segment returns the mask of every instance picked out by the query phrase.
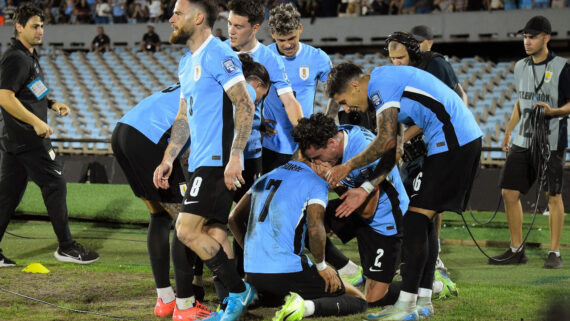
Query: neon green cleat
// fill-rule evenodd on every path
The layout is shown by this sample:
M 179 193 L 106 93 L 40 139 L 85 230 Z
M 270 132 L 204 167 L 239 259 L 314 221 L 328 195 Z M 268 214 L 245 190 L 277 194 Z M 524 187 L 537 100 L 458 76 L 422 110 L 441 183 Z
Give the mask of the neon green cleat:
M 362 284 L 364 282 L 363 271 L 362 267 L 360 265 L 358 272 L 352 275 L 345 275 L 341 276 L 342 279 L 347 282 L 353 285 L 354 286 L 358 286 Z
M 285 303 L 280 310 L 276 312 L 275 317 L 271 320 L 276 321 L 294 321 L 303 319 L 304 307 L 304 299 L 298 294 L 290 291 L 290 295 L 287 296 Z
M 435 272 L 435 276 L 434 279 L 442 282 L 443 284 L 443 289 L 439 294 L 437 298 L 438 299 L 443 299 L 447 297 L 456 296 L 458 296 L 458 290 L 456 285 L 451 279 L 449 275 L 446 270 L 437 268 Z
M 404 309 L 394 305 L 392 306 L 386 306 L 383 310 L 374 313 L 370 313 L 366 316 L 366 320 L 373 320 L 396 321 L 415 321 L 420 319 L 415 306 L 408 309 Z

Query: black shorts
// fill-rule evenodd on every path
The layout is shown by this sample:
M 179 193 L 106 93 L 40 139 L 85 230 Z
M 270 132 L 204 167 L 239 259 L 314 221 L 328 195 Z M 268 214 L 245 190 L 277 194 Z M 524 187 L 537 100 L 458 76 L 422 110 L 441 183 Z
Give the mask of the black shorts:
M 242 176 L 246 183 L 241 185 L 243 186 L 237 190 L 234 195 L 234 201 L 237 203 L 249 189 L 252 186 L 256 179 L 260 177 L 262 173 L 262 158 L 254 158 L 250 159 L 244 159 L 244 171 L 242 172 Z
M 401 167 L 399 172 L 405 189 L 408 195 L 412 195 L 414 192 L 414 182 L 419 173 L 422 171 L 423 166 L 426 156 L 420 156 L 408 162 L 405 162 Z
M 450 211 L 461 214 L 465 210 L 470 194 L 473 182 L 480 163 L 481 147 L 481 137 L 459 148 L 449 151 L 429 156 L 425 160 L 422 170 L 413 182 L 413 191 L 410 197 L 410 202 L 409 207 L 415 207 L 429 210 L 433 210 L 437 212 Z
M 298 293 L 304 300 L 310 300 L 325 297 L 334 297 L 339 296 L 345 293 L 344 286 L 341 281 L 341 288 L 332 293 L 325 291 L 325 282 L 319 274 L 314 264 L 310 268 L 304 259 L 303 262 L 303 270 L 299 272 L 289 273 L 278 273 L 274 274 L 262 273 L 247 273 L 247 280 L 257 291 L 263 306 L 278 306 L 283 304 L 283 299 L 291 292 Z
M 169 179 L 170 188 L 166 190 L 155 188 L 153 181 L 153 175 L 156 168 L 161 162 L 168 143 L 166 134 L 156 145 L 150 140 L 137 130 L 129 125 L 121 123 L 117 123 L 112 135 L 112 147 L 115 157 L 123 171 L 131 188 L 136 196 L 147 200 L 168 203 L 180 203 L 186 189 L 186 181 L 184 175 L 184 171 L 178 161 L 173 162 L 173 169 Z
M 228 190 L 224 182 L 224 167 L 207 167 L 199 167 L 193 172 L 189 174 L 190 178 L 186 192 L 182 204 L 181 212 L 188 213 L 204 217 L 204 218 L 224 224 L 228 224 L 228 218 L 233 202 L 234 191 Z
M 390 283 L 395 275 L 396 265 L 400 258 L 402 240 L 401 235 L 389 236 L 382 235 L 374 230 L 366 223 L 355 214 L 345 218 L 337 218 L 334 213 L 341 202 L 340 199 L 330 201 L 326 208 L 325 217 L 325 223 L 339 238 L 344 244 L 356 237 L 358 245 L 359 253 L 364 275 L 368 278 L 379 282 Z
M 508 153 L 506 161 L 502 171 L 500 187 L 505 189 L 516 190 L 525 195 L 538 177 L 537 169 L 532 161 L 530 149 L 523 148 L 513 145 L 510 152 Z M 543 184 L 544 191 L 548 192 L 552 195 L 561 194 L 563 189 L 563 172 L 565 151 L 551 151 L 550 159 L 547 163 L 546 174 L 546 178 Z
M 262 160 L 263 174 L 267 173 L 278 167 L 287 163 L 291 159 L 292 155 L 279 153 L 269 149 L 263 147 L 262 152 Z

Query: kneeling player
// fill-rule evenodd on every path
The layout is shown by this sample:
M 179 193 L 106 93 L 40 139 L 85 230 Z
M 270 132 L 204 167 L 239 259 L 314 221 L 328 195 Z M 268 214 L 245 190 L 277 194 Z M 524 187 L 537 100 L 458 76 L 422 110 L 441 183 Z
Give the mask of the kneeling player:
M 343 206 L 339 206 L 342 199 L 331 201 L 327 207 L 327 223 L 345 243 L 356 236 L 361 261 L 366 279 L 365 293 L 369 306 L 382 306 L 392 304 L 397 300 L 398 290 L 389 291 L 389 286 L 395 274 L 396 266 L 400 255 L 402 228 L 402 215 L 406 212 L 409 201 L 396 167 L 389 173 L 388 178 L 381 183 L 377 193 L 367 180 L 373 172 L 379 160 L 363 167 L 351 171 L 347 178 L 341 181 L 342 185 L 351 189 L 362 189 L 370 194 L 369 199 L 362 209 L 355 211 L 360 215 L 353 215 L 348 217 Z M 369 131 L 361 127 L 350 125 L 337 126 L 333 119 L 319 113 L 300 120 L 298 125 L 293 131 L 293 136 L 304 156 L 316 164 L 326 163 L 333 165 L 342 163 L 361 152 L 373 141 L 375 136 Z M 335 188 L 339 195 L 343 194 L 339 188 Z
M 325 264 L 325 252 L 326 234 L 324 224 L 324 216 L 328 195 L 328 184 L 322 179 L 305 163 L 292 160 L 258 179 L 249 191 L 240 201 L 234 210 L 229 221 L 232 232 L 245 251 L 244 267 L 247 274 L 247 279 L 258 291 L 262 305 L 279 306 L 288 293 L 292 292 L 286 299 L 284 307 L 277 313 L 275 320 L 297 320 L 311 315 L 320 316 L 346 315 L 363 312 L 366 308 L 366 302 L 362 293 L 348 282 L 343 283 L 336 271 Z M 319 263 L 313 264 L 303 252 L 307 234 L 314 259 Z

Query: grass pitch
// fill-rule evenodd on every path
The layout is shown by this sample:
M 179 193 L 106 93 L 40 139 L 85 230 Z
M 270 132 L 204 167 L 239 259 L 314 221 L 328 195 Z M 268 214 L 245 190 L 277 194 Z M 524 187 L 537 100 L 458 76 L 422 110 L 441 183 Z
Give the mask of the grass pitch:
M 98 262 L 85 266 L 57 262 L 53 255 L 57 245 L 50 222 L 13 220 L 1 244 L 4 254 L 17 262 L 17 267 L 0 269 L 0 288 L 70 308 L 127 317 L 142 320 L 161 320 L 152 316 L 156 295 L 146 247 L 146 227 L 139 223 L 148 222 L 148 213 L 143 204 L 133 196 L 127 186 L 69 184 L 69 202 L 70 218 L 83 221 L 73 221 L 71 227 L 73 236 L 87 247 L 97 250 L 102 257 Z M 528 248 L 529 261 L 526 265 L 501 267 L 487 265 L 487 260 L 475 246 L 448 245 L 444 242 L 441 255 L 459 289 L 459 297 L 434 302 L 436 314 L 432 320 L 542 320 L 549 302 L 555 299 L 564 299 L 570 303 L 570 276 L 568 265 L 560 270 L 546 270 L 541 267 L 548 250 L 541 248 Z M 0 320 L 107 320 L 112 318 L 67 311 L 9 293 L 0 290 Z M 478 240 L 509 241 L 503 212 L 487 227 L 472 227 Z M 445 214 L 442 238 L 453 244 L 470 239 L 457 214 Z M 31 184 L 19 210 L 24 212 L 46 215 L 36 186 Z M 539 214 L 529 240 L 537 244 L 549 243 L 548 217 Z M 277 309 L 260 308 L 249 312 L 244 319 L 251 320 L 269 320 Z M 51 274 L 29 274 L 21 271 L 27 264 L 39 262 L 51 270 Z M 358 252 L 354 241 L 344 246 L 333 239 L 348 257 L 358 263 Z M 570 254 L 570 223 L 564 229 L 562 256 L 567 259 Z M 206 281 L 206 303 L 211 309 L 216 307 L 212 282 Z M 362 320 L 362 315 L 340 318 L 323 318 L 314 320 Z M 505 247 L 486 247 L 485 250 L 494 255 L 503 251 Z M 474 213 L 480 220 L 488 218 L 490 213 Z M 530 221 L 530 215 L 525 215 L 525 227 Z

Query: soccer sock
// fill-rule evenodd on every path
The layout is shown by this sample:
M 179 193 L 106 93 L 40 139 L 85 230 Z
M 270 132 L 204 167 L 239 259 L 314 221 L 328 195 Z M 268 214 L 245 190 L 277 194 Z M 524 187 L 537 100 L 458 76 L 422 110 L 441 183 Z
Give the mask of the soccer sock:
M 221 303 L 229 294 L 229 290 L 227 288 L 221 281 L 218 277 L 214 275 L 213 280 L 214 285 L 217 296 Z M 235 270 L 236 264 L 236 260 L 234 259 L 228 259 L 231 268 Z M 225 305 L 221 308 L 225 310 Z
M 410 293 L 405 291 L 401 291 L 398 299 L 395 305 L 400 307 L 403 308 L 412 308 L 416 306 L 416 303 L 418 295 L 414 293 Z
M 345 266 L 338 270 L 339 275 L 344 276 L 352 276 L 358 273 L 359 271 L 359 266 L 350 260 L 349 260 Z
M 423 274 L 423 271 L 426 264 L 428 253 L 428 228 L 429 220 L 427 216 L 409 210 L 404 216 L 403 223 L 405 232 L 403 238 L 403 244 L 402 249 L 404 261 L 401 268 L 403 277 L 401 290 L 412 294 L 416 294 L 419 287 L 420 280 Z M 401 293 L 399 300 L 401 299 Z M 415 297 L 413 301 L 415 302 Z
M 304 303 L 304 308 L 303 315 L 304 319 L 306 317 L 312 316 L 315 312 L 315 304 L 313 301 L 309 300 L 305 300 Z
M 189 298 L 194 296 L 194 293 L 192 283 L 194 276 L 193 270 L 194 262 L 196 256 L 194 252 L 187 247 L 180 241 L 174 232 L 172 242 L 172 259 L 174 267 L 177 292 L 178 298 Z
M 553 253 L 558 257 L 560 257 L 561 256 L 560 251 L 561 250 L 550 250 L 549 253 Z
M 212 258 L 208 260 L 204 260 L 204 264 L 206 264 L 210 269 L 222 282 L 229 291 L 233 293 L 240 293 L 246 290 L 245 284 L 238 274 L 234 267 L 232 265 L 223 249 L 220 244 L 218 251 Z
M 350 260 L 333 244 L 329 237 L 326 238 L 325 253 L 325 260 L 330 264 L 337 270 L 338 270 L 341 275 L 340 270 L 348 264 Z
M 245 275 L 244 268 L 244 254 L 243 250 L 234 238 L 233 243 L 233 249 L 236 266 L 236 270 L 240 276 L 242 279 Z
M 161 288 L 157 288 L 157 297 L 161 299 L 163 303 L 169 303 L 175 300 L 176 299 L 174 291 L 171 286 L 167 286 L 169 287 Z
M 180 310 L 185 310 L 191 308 L 195 305 L 195 300 L 194 296 L 192 296 L 187 298 L 183 298 L 177 297 L 176 300 L 176 305 L 179 311 Z
M 423 273 L 419 286 L 420 288 L 431 289 L 433 285 L 436 261 L 437 261 L 438 255 L 437 231 L 435 225 L 434 220 L 430 220 L 428 224 L 428 239 L 427 250 L 428 248 L 427 260 L 424 266 Z
M 312 300 L 315 304 L 315 308 L 314 317 L 341 316 L 353 314 L 360 313 L 364 312 L 367 308 L 367 304 L 365 300 L 352 296 L 345 294 L 339 296 L 333 297 L 325 297 L 319 298 Z
M 418 290 L 418 302 L 420 302 L 420 299 L 422 303 L 427 303 L 431 302 L 432 290 L 431 288 L 424 288 L 420 287 Z
M 401 290 L 401 286 L 402 282 L 401 281 L 397 281 L 390 283 L 388 291 L 384 296 L 384 297 L 378 300 L 373 302 L 369 302 L 368 305 L 369 308 L 376 307 L 382 307 L 395 304 L 397 302 L 399 294 Z
M 156 284 L 156 288 L 165 288 L 170 286 L 169 274 L 170 268 L 169 237 L 172 219 L 166 211 L 153 214 L 150 214 L 150 221 L 147 233 L 147 246 L 152 270 L 154 278 Z
M 194 275 L 196 276 L 200 276 L 200 278 L 203 274 L 203 262 L 200 257 L 196 256 L 194 266 Z
M 525 247 L 520 247 L 520 248 L 519 250 L 519 246 L 512 246 L 511 244 L 510 248 L 512 253 L 514 253 L 521 252 L 524 248 Z

